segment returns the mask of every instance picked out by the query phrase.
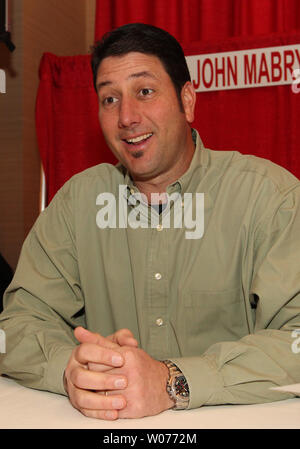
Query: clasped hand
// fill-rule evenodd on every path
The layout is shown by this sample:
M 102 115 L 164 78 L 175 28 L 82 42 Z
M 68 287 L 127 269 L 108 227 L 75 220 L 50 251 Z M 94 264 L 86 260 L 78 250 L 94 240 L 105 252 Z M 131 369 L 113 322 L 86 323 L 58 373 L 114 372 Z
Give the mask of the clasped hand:
M 73 333 L 80 344 L 73 351 L 65 371 L 64 381 L 66 390 L 73 406 L 86 416 L 95 418 L 111 420 L 119 418 L 138 418 L 157 414 L 175 405 L 166 393 L 166 384 L 168 376 L 168 370 L 165 365 L 149 356 L 146 352 L 139 348 L 136 340 L 130 330 L 122 329 L 108 337 L 104 337 L 78 326 Z

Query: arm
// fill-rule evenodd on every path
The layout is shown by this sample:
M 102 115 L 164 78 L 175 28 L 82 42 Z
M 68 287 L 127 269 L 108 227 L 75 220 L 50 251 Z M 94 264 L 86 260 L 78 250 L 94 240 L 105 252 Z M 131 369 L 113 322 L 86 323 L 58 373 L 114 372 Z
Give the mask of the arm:
M 66 394 L 63 385 L 63 372 L 73 350 L 78 343 L 74 337 L 72 329 L 76 326 L 85 324 L 85 317 L 83 313 L 84 299 L 80 286 L 71 213 L 63 199 L 60 192 L 47 209 L 40 215 L 24 243 L 16 272 L 13 280 L 6 293 L 4 300 L 4 310 L 0 317 L 0 328 L 6 332 L 6 354 L 0 355 L 0 371 L 26 386 L 62 394 Z
M 253 332 L 238 341 L 219 342 L 213 345 L 200 357 L 184 357 L 171 360 L 184 372 L 189 384 L 191 396 L 189 408 L 194 408 L 203 405 L 226 404 L 248 404 L 280 400 L 293 397 L 291 394 L 270 390 L 270 387 L 300 382 L 300 356 L 292 351 L 292 331 L 300 328 L 300 190 L 299 185 L 282 194 L 277 192 L 271 200 L 267 209 L 257 225 L 249 243 L 243 269 L 251 274 L 246 298 L 251 301 L 253 308 Z
M 127 404 L 119 393 L 119 404 L 113 404 L 112 399 L 88 390 L 93 389 L 99 391 L 115 389 L 114 380 L 121 379 L 108 373 L 108 369 L 117 366 L 112 360 L 112 352 L 102 350 L 109 340 L 116 347 L 121 344 L 138 346 L 131 333 L 120 331 L 97 343 L 97 348 L 88 344 L 87 333 L 79 326 L 86 326 L 84 310 L 84 295 L 81 288 L 77 259 L 74 228 L 70 201 L 65 201 L 61 191 L 38 219 L 23 245 L 22 252 L 14 279 L 6 293 L 4 312 L 0 315 L 0 328 L 4 330 L 6 335 L 6 354 L 0 355 L 0 372 L 9 376 L 25 386 L 54 392 L 69 396 L 72 405 L 88 415 L 92 409 L 92 416 L 114 420 L 118 415 L 117 409 L 122 408 Z M 101 376 L 94 377 L 94 370 L 101 370 Z M 75 337 L 72 330 L 76 328 Z M 126 375 L 120 377 L 126 380 Z

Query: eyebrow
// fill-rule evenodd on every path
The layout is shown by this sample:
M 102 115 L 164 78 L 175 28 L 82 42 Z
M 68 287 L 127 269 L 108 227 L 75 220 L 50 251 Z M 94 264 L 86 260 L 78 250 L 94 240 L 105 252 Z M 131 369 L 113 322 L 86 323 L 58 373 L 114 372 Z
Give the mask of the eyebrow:
M 140 71 L 142 72 L 137 72 L 132 74 L 128 76 L 127 80 L 129 80 L 133 78 L 140 78 L 142 77 L 147 78 L 151 78 L 155 80 L 157 80 L 157 77 L 152 73 L 148 71 Z M 108 81 L 104 81 L 97 84 L 97 91 L 98 91 L 103 87 L 107 86 L 108 85 L 112 85 L 113 83 L 112 81 L 106 80 Z

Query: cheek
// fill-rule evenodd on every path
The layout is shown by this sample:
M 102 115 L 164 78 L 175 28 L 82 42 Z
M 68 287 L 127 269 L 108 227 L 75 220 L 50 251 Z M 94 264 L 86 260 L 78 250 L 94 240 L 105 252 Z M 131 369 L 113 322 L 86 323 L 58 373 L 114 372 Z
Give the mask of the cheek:
M 104 136 L 106 140 L 112 140 L 114 135 L 115 135 L 115 129 L 113 117 L 108 117 L 107 114 L 102 114 L 100 113 L 98 117 L 99 117 L 99 119 L 100 127 Z
M 119 158 L 118 149 L 117 151 L 118 146 L 116 140 L 116 128 L 115 128 L 113 119 L 109 117 L 108 118 L 106 114 L 99 114 L 98 118 L 99 118 L 100 127 L 105 141 L 106 141 L 106 143 L 109 148 L 117 158 L 118 159 Z
M 155 117 L 156 122 L 159 126 L 163 124 L 167 127 L 171 127 L 175 125 L 180 121 L 181 121 L 184 116 L 180 109 L 180 106 L 178 101 L 177 96 L 172 95 L 171 98 L 167 98 L 162 101 L 157 105 L 154 105 L 152 116 Z
M 104 130 L 107 128 L 108 119 L 106 115 L 107 114 L 104 114 L 100 112 L 99 111 L 98 117 L 101 128 Z

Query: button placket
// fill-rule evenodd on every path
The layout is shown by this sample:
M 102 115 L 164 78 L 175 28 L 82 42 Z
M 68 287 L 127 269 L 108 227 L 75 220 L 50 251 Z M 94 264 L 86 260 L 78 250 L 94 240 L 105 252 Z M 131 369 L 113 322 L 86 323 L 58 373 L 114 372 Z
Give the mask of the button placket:
M 168 346 L 169 342 L 168 333 L 169 328 L 167 324 L 168 288 L 168 263 L 167 232 L 158 232 L 163 228 L 157 224 L 151 230 L 151 249 L 149 254 L 151 263 L 149 265 L 150 272 L 149 275 L 149 306 L 147 319 L 149 324 L 149 345 L 153 350 L 157 357 L 165 357 L 168 351 Z

